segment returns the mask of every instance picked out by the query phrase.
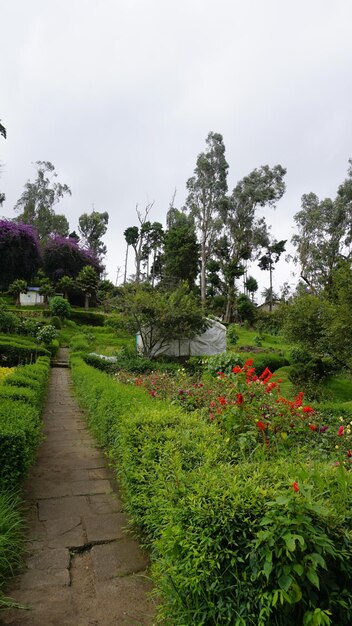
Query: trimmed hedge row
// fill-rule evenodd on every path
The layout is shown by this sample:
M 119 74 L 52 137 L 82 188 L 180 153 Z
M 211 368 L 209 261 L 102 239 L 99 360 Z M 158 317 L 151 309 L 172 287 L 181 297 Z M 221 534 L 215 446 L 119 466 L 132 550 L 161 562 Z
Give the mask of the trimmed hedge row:
M 36 450 L 41 438 L 41 411 L 49 375 L 50 361 L 48 357 L 39 357 L 36 363 L 32 365 L 20 366 L 6 378 L 0 388 L 0 492 L 15 488 L 26 474 L 34 459 Z
M 79 311 L 71 308 L 70 319 L 79 324 L 83 325 L 100 326 L 104 326 L 105 320 L 106 319 L 104 314 L 91 311 Z
M 155 401 L 139 387 L 125 386 L 89 366 L 79 356 L 72 356 L 71 363 L 74 382 L 79 399 L 87 411 L 89 423 L 99 442 L 108 449 L 111 465 L 116 471 L 126 499 L 126 506 L 133 521 L 140 529 L 151 550 L 155 580 L 164 600 L 159 617 L 162 624 L 180 625 L 283 626 L 338 624 L 346 626 L 352 623 L 352 488 L 352 475 L 342 468 L 335 468 L 323 463 L 313 466 L 297 455 L 293 458 L 268 458 L 263 451 L 262 457 L 246 459 L 236 465 L 231 462 L 230 450 L 219 430 L 193 415 L 183 414 L 181 410 L 162 401 Z
M 35 362 L 36 358 L 42 356 L 50 356 L 50 351 L 44 347 L 40 347 L 32 341 L 18 336 L 12 337 L 9 335 L 0 335 L 0 365 L 9 367 L 16 366 L 22 363 L 30 363 Z

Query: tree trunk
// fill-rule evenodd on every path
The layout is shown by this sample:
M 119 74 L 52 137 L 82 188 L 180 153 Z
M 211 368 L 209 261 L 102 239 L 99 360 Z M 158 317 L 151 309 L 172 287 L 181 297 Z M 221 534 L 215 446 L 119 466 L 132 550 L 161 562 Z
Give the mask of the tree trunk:
M 269 304 L 269 310 L 270 314 L 272 312 L 273 300 L 272 280 L 272 265 L 270 262 L 269 267 L 270 281 L 270 285 Z
M 124 278 L 123 284 L 126 285 L 127 275 L 127 270 L 128 252 L 129 246 L 127 243 L 126 252 L 125 261 Z
M 85 296 L 85 303 L 84 307 L 86 311 L 87 310 L 89 309 L 89 301 L 90 297 L 89 294 L 86 293 Z
M 200 278 L 201 296 L 201 301 L 203 306 L 205 305 L 206 297 L 206 256 L 205 243 L 206 242 L 202 241 L 201 246 L 201 274 Z

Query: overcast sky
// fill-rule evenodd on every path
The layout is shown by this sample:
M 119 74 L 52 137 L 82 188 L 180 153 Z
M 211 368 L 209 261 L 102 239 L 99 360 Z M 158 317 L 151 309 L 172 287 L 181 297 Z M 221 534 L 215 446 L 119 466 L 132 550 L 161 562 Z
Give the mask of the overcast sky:
M 205 149 L 205 139 L 210 130 L 223 134 L 229 166 L 229 190 L 256 166 L 280 164 L 287 168 L 287 191 L 276 210 L 266 215 L 276 239 L 290 239 L 293 233 L 293 216 L 300 208 L 301 194 L 313 191 L 320 197 L 333 196 L 347 173 L 348 160 L 352 155 L 352 0 L 245 0 L 0 0 L 0 118 L 7 129 L 7 141 L 0 137 L 0 159 L 3 163 L 0 190 L 7 194 L 0 215 L 15 217 L 13 209 L 26 181 L 35 177 L 34 161 L 45 160 L 53 162 L 60 182 L 68 184 L 73 194 L 54 209 L 66 215 L 73 231 L 82 212 L 108 211 L 111 220 L 105 240 L 108 250 L 106 265 L 109 278 L 115 283 L 118 266 L 122 277 L 125 252 L 124 229 L 137 223 L 135 207 L 155 202 L 149 219 L 164 222 L 170 198 L 177 188 L 175 205 L 181 209 L 186 197 L 186 180 L 192 175 L 198 154 Z M 281 260 L 274 280 L 276 289 L 286 280 L 294 283 L 290 266 Z M 268 274 L 255 269 L 261 288 L 268 285 Z

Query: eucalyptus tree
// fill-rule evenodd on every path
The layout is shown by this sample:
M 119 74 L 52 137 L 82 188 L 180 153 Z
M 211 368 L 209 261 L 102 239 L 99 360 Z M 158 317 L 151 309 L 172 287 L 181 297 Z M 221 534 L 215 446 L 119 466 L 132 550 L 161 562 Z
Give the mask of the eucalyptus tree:
M 214 241 L 221 227 L 220 216 L 220 211 L 227 192 L 227 180 L 228 164 L 225 158 L 225 149 L 222 134 L 210 132 L 206 140 L 206 151 L 199 154 L 193 176 L 187 180 L 188 195 L 186 201 L 186 207 L 194 219 L 200 238 L 200 245 L 201 267 L 200 276 L 201 298 L 203 305 L 206 299 L 206 268 Z
M 303 194 L 301 202 L 301 209 L 294 217 L 298 230 L 292 239 L 297 251 L 295 259 L 301 265 L 301 277 L 305 282 L 316 294 L 324 290 L 330 295 L 333 290 L 333 283 L 335 272 L 344 261 L 352 262 L 352 160 L 349 160 L 349 165 L 347 179 L 339 186 L 335 200 L 328 198 L 321 200 L 313 193 Z
M 270 207 L 274 207 L 285 191 L 284 177 L 287 171 L 280 165 L 270 168 L 267 164 L 255 170 L 238 182 L 231 195 L 222 203 L 220 213 L 223 220 L 223 231 L 226 243 L 223 247 L 224 255 L 218 254 L 223 273 L 227 280 L 227 305 L 225 317 L 225 321 L 231 321 L 232 311 L 236 289 L 235 284 L 236 278 L 244 274 L 245 268 L 244 263 L 252 259 L 259 249 L 268 244 L 269 240 L 268 229 L 266 224 L 265 215 L 258 217 L 257 213 L 258 209 L 266 209 Z
M 269 311 L 272 312 L 273 296 L 273 292 L 272 275 L 275 265 L 278 261 L 281 255 L 285 251 L 285 247 L 287 240 L 283 240 L 277 241 L 276 239 L 272 239 L 267 245 L 264 253 L 259 259 L 258 265 L 260 269 L 269 271 L 270 280 L 270 284 L 268 293 L 270 294 L 269 301 Z
M 34 182 L 27 181 L 23 192 L 13 209 L 19 214 L 16 221 L 35 226 L 41 241 L 46 241 L 51 233 L 55 233 L 63 236 L 67 236 L 69 231 L 69 225 L 65 215 L 57 215 L 54 210 L 54 206 L 66 195 L 71 195 L 71 189 L 65 184 L 53 181 L 57 176 L 54 165 L 48 161 L 37 161 L 35 164 L 37 172 L 36 178 Z
M 154 202 L 152 202 L 147 204 L 144 210 L 144 214 L 139 208 L 137 203 L 136 210 L 137 216 L 140 226 L 131 226 L 124 231 L 124 236 L 127 244 L 125 266 L 124 284 L 126 283 L 127 275 L 127 269 L 128 249 L 131 244 L 135 254 L 135 266 L 136 270 L 135 277 L 135 282 L 138 283 L 141 281 L 141 264 L 143 260 L 144 253 L 143 250 L 147 240 L 147 236 L 150 229 L 150 223 L 147 218 L 153 206 Z
M 106 255 L 107 249 L 106 245 L 102 242 L 102 237 L 106 234 L 109 218 L 107 211 L 100 213 L 97 211 L 92 211 L 90 214 L 84 213 L 79 217 L 79 225 L 78 229 L 84 245 L 95 253 L 96 257 L 100 259 Z

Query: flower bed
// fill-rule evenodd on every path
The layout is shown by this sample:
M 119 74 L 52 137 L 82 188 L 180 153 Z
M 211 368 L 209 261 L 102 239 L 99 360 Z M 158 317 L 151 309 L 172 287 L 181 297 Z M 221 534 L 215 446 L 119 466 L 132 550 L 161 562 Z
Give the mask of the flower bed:
M 160 614 L 160 623 L 178 625 L 284 626 L 337 624 L 346 626 L 352 622 L 352 542 L 352 475 L 343 464 L 336 466 L 329 460 L 330 448 L 313 462 L 308 451 L 314 438 L 332 435 L 339 441 L 347 435 L 347 426 L 336 428 L 331 422 L 323 432 L 312 407 L 305 410 L 302 396 L 291 403 L 279 401 L 279 389 L 267 372 L 256 380 L 250 362 L 230 374 L 187 384 L 186 374 L 181 372 L 182 386 L 177 389 L 177 377 L 128 377 L 133 384 L 127 385 L 87 365 L 78 357 L 72 357 L 72 371 L 77 394 L 88 413 L 90 426 L 106 448 L 123 490 L 127 509 L 151 550 L 154 580 L 163 598 Z M 280 423 L 281 412 L 285 423 Z

